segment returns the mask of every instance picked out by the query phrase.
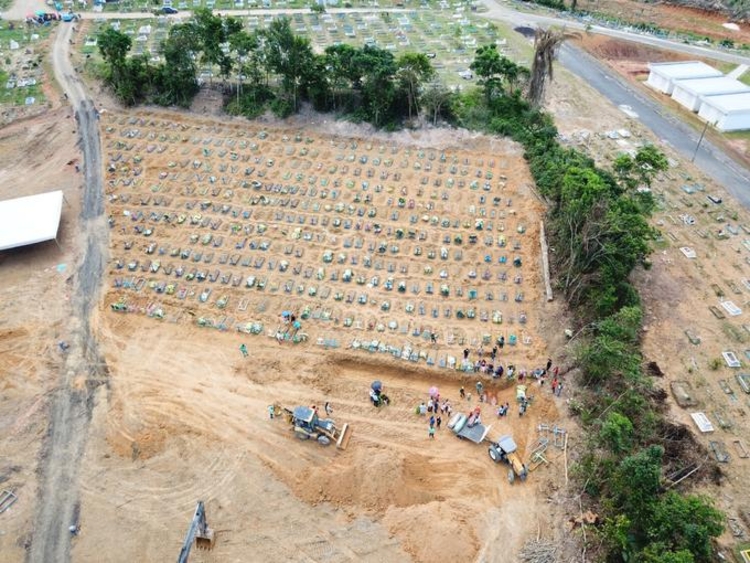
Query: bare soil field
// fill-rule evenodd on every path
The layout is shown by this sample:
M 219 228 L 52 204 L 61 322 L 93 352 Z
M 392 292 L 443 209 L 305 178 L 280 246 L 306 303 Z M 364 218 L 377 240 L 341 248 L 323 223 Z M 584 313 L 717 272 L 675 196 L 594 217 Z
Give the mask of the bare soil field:
M 701 37 L 706 37 L 716 40 L 730 39 L 737 44 L 750 43 L 750 26 L 745 22 L 737 23 L 739 30 L 730 29 L 722 25 L 730 21 L 729 17 L 718 13 L 664 3 L 649 3 L 630 0 L 584 0 L 578 3 L 578 9 L 621 18 L 628 23 L 642 23 L 654 25 L 661 29 L 679 32 L 689 32 Z
M 4 513 L 0 538 L 0 559 L 4 561 L 21 561 L 30 536 L 31 522 L 36 501 L 37 473 L 37 458 L 46 429 L 46 413 L 51 394 L 55 392 L 62 356 L 56 344 L 67 336 L 71 277 L 74 272 L 78 234 L 76 227 L 80 198 L 81 176 L 74 171 L 78 153 L 75 144 L 75 123 L 69 110 L 60 109 L 46 114 L 43 119 L 24 120 L 5 127 L 0 132 L 0 198 L 7 199 L 59 189 L 63 190 L 65 198 L 57 244 L 50 242 L 0 253 L 0 309 L 0 427 L 2 431 L 0 454 L 0 487 L 15 492 L 19 499 L 12 508 Z

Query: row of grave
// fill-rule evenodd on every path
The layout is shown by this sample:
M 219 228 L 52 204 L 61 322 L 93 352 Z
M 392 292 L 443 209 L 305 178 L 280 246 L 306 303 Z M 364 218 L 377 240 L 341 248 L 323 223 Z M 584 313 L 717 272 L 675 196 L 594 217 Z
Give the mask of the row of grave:
M 520 285 L 525 280 L 521 271 L 522 261 L 518 256 L 512 261 L 516 269 L 512 272 L 504 268 L 498 269 L 475 261 L 476 266 L 466 269 L 459 267 L 442 267 L 438 270 L 429 264 L 422 265 L 419 273 L 412 268 L 410 279 L 418 276 L 428 280 L 437 278 L 441 280 L 462 279 L 472 280 L 481 286 L 485 286 L 484 282 L 505 283 L 511 281 Z M 338 265 L 343 267 L 342 280 L 350 281 L 366 275 L 361 271 L 347 266 L 360 266 L 377 271 L 386 271 L 391 274 L 397 271 L 406 276 L 410 273 L 411 260 L 393 261 L 376 256 L 342 252 L 336 254 L 330 249 L 322 252 L 318 263 L 324 264 L 317 271 L 317 276 L 325 276 L 325 265 Z M 146 258 L 141 265 L 139 257 L 117 257 L 113 261 L 117 269 L 127 269 L 134 272 L 139 267 L 148 269 L 161 267 L 159 256 L 167 256 L 197 263 L 212 264 L 216 253 L 209 250 L 194 249 L 189 247 L 171 247 L 168 253 L 164 246 L 156 250 L 156 243 L 152 243 L 141 250 L 148 256 L 153 256 L 156 260 Z M 269 257 L 267 266 L 269 270 L 287 271 L 298 274 L 303 270 L 313 272 L 313 266 L 308 262 L 295 262 L 292 257 L 301 258 L 304 253 L 300 248 L 295 249 L 294 245 L 285 245 L 284 254 L 290 258 Z M 219 264 L 241 265 L 248 268 L 252 265 L 256 269 L 263 268 L 266 258 L 264 254 L 254 256 L 237 253 L 231 254 L 223 252 L 217 258 Z M 271 248 L 271 242 L 262 241 L 258 247 L 254 240 L 248 248 L 261 250 Z M 133 245 L 132 241 L 127 241 L 123 244 L 126 250 L 132 250 Z M 330 275 L 337 278 L 342 270 L 334 269 Z M 458 262 L 463 256 L 454 255 Z M 735 313 L 733 309 L 730 314 L 736 315 L 742 313 Z M 170 264 L 168 269 L 175 267 Z
M 523 235 L 526 231 L 525 221 L 516 218 L 515 210 L 511 210 L 515 220 L 511 222 L 505 212 L 474 205 L 467 206 L 463 219 L 455 218 L 456 210 L 452 212 L 453 217 L 438 214 L 432 205 L 430 211 L 411 213 L 404 219 L 400 210 L 389 207 L 378 217 L 378 207 L 370 205 L 357 205 L 340 202 L 333 205 L 292 197 L 266 198 L 254 205 L 255 199 L 249 198 L 252 207 L 248 209 L 227 203 L 211 205 L 210 201 L 191 200 L 184 203 L 185 212 L 162 211 L 173 199 L 148 193 L 132 200 L 128 194 L 120 195 L 109 193 L 107 198 L 114 212 L 109 215 L 115 224 L 120 216 L 133 223 L 167 224 L 171 226 L 184 225 L 194 229 L 201 228 L 247 235 L 267 229 L 265 221 L 291 225 L 305 225 L 359 230 L 399 240 L 418 240 L 425 242 L 432 238 L 442 239 L 442 244 L 477 244 L 481 236 L 485 245 L 505 247 L 510 242 L 514 248 L 520 245 L 520 240 L 508 240 L 507 232 Z M 375 218 L 396 223 L 407 221 L 411 225 L 420 226 L 403 228 L 376 223 Z M 311 231 L 308 238 L 299 226 L 294 232 L 299 239 L 309 240 L 316 235 Z M 255 224 L 234 221 L 234 219 L 255 219 Z M 459 230 L 452 235 L 438 229 Z M 131 202 L 139 206 L 131 210 L 126 205 Z M 498 231 L 497 238 L 487 233 Z M 273 204 L 282 209 L 272 209 Z
M 339 286 L 331 286 L 309 277 L 313 281 L 305 282 L 297 278 L 282 279 L 261 275 L 245 276 L 219 270 L 190 269 L 179 266 L 174 270 L 174 281 L 151 277 L 147 280 L 130 270 L 131 262 L 126 271 L 120 272 L 118 263 L 113 272 L 113 287 L 126 290 L 139 291 L 147 288 L 155 292 L 182 300 L 190 294 L 191 288 L 180 284 L 181 278 L 186 282 L 209 282 L 200 293 L 199 302 L 207 303 L 215 285 L 247 291 L 264 291 L 267 287 L 270 293 L 280 292 L 284 294 L 302 296 L 324 300 L 331 296 L 332 300 L 365 306 L 377 307 L 382 311 L 403 310 L 407 313 L 423 316 L 430 315 L 435 318 L 442 316 L 450 319 L 454 315 L 460 319 L 473 319 L 500 324 L 505 320 L 514 320 L 516 315 L 504 316 L 502 311 L 480 309 L 470 303 L 483 299 L 487 302 L 511 303 L 509 293 L 504 290 L 483 290 L 445 284 L 438 285 L 428 282 L 422 291 L 420 282 L 413 282 L 407 287 L 407 281 L 395 281 L 392 277 L 384 278 L 381 287 L 378 275 L 368 279 L 362 276 L 361 280 L 368 284 L 359 284 L 360 278 L 352 278 L 352 284 L 360 285 L 360 289 L 349 289 Z M 152 276 L 161 273 L 168 276 L 172 271 L 171 264 L 162 269 L 159 264 L 149 263 L 142 272 Z M 439 303 L 407 300 L 408 295 L 419 296 L 423 290 L 425 296 L 435 296 L 441 298 Z M 513 302 L 520 304 L 525 301 L 524 293 L 520 288 L 514 291 Z M 527 319 L 525 312 L 513 308 L 520 323 L 525 324 Z M 455 299 L 464 299 L 469 305 L 462 304 Z M 342 281 L 347 279 L 345 270 Z M 371 285 L 377 279 L 378 286 Z M 371 291 L 379 286 L 377 292 Z
M 255 214 L 255 218 L 261 219 L 276 216 L 274 220 L 305 223 L 306 219 L 294 219 L 294 214 L 285 216 L 282 207 L 301 215 L 323 212 L 370 218 L 386 217 L 393 221 L 403 220 L 400 214 L 409 212 L 408 221 L 413 224 L 421 222 L 436 227 L 473 229 L 478 231 L 495 229 L 494 220 L 500 221 L 496 229 L 501 232 L 509 228 L 521 234 L 525 231 L 524 221 L 518 218 L 513 199 L 499 195 L 475 194 L 461 207 L 457 206 L 463 198 L 459 195 L 449 204 L 450 194 L 444 191 L 440 194 L 436 191 L 425 197 L 423 191 L 418 187 L 416 197 L 408 197 L 408 189 L 402 188 L 400 197 L 393 196 L 393 187 L 386 190 L 379 183 L 368 193 L 369 186 L 350 194 L 335 186 L 331 189 L 292 185 L 268 184 L 265 190 L 251 182 L 245 187 L 240 181 L 240 187 L 254 190 L 238 190 L 217 186 L 200 188 L 194 185 L 182 186 L 177 199 L 170 197 L 172 185 L 159 183 L 154 185 L 144 193 L 117 192 L 113 189 L 119 183 L 135 189 L 143 186 L 143 181 L 115 180 L 108 182 L 107 199 L 110 204 L 121 206 L 131 205 L 154 208 L 149 218 L 156 222 L 165 219 L 175 222 L 179 218 L 181 223 L 190 218 L 199 217 L 193 224 L 201 223 L 204 214 L 213 213 L 231 217 L 248 219 Z M 173 216 L 162 211 L 164 208 L 185 210 L 178 212 L 173 210 Z M 506 226 L 503 220 L 515 219 L 517 225 Z M 223 201 L 216 202 L 209 198 L 217 197 L 223 193 Z M 438 214 L 451 212 L 452 218 Z M 464 214 L 463 220 L 454 216 L 458 213 Z M 197 195 L 208 199 L 195 200 Z M 129 212 L 128 207 L 123 207 L 122 212 Z M 324 201 L 312 200 L 315 196 Z M 443 203 L 436 202 L 438 196 Z
M 472 337 L 463 332 L 457 334 L 447 329 L 444 335 L 432 327 L 408 321 L 400 323 L 394 320 L 372 318 L 366 321 L 352 317 L 345 317 L 342 327 L 377 334 L 399 334 L 405 337 L 420 338 L 426 342 L 430 340 L 432 334 L 438 334 L 445 345 L 462 347 L 467 345 L 474 346 L 484 345 L 491 346 L 501 340 L 511 348 L 521 344 L 528 346 L 532 344 L 532 336 L 525 331 L 518 332 L 511 329 L 477 333 Z M 170 314 L 170 306 L 156 301 L 132 299 L 122 296 L 110 303 L 110 310 L 115 312 L 141 314 L 160 320 L 166 319 L 172 322 L 178 322 L 186 318 L 192 319 L 198 326 L 223 330 L 235 329 L 241 332 L 258 335 L 264 332 L 264 321 L 248 321 L 236 322 L 234 316 L 220 314 L 216 317 L 191 315 L 185 316 L 183 309 L 177 308 L 175 314 Z M 300 318 L 304 321 L 318 321 L 323 326 L 336 321 L 334 310 L 320 307 L 312 308 L 307 306 L 301 309 Z M 355 338 L 349 348 L 373 352 L 389 352 L 380 345 L 387 346 L 382 340 Z M 337 347 L 330 342 L 335 341 L 335 335 L 331 337 L 318 337 L 315 342 L 328 347 Z M 237 309 L 240 314 L 244 314 L 248 306 L 247 301 Z M 511 352 L 505 351 L 501 357 L 506 361 Z M 268 336 L 275 336 L 279 329 L 268 331 Z M 449 360 L 447 367 L 454 367 L 453 361 Z
M 128 143 L 115 139 L 108 142 L 105 148 L 132 151 L 134 147 L 139 152 L 156 153 L 161 154 L 171 147 L 182 146 L 186 154 L 194 153 L 206 157 L 216 154 L 222 158 L 228 154 L 236 158 L 251 156 L 247 154 L 241 154 L 235 149 L 259 152 L 273 156 L 292 156 L 297 152 L 302 156 L 315 158 L 320 154 L 320 150 L 354 151 L 362 149 L 367 152 L 359 156 L 354 152 L 338 152 L 333 160 L 340 162 L 381 165 L 388 167 L 395 165 L 395 159 L 384 156 L 395 157 L 399 155 L 416 157 L 416 161 L 427 160 L 425 166 L 432 163 L 471 166 L 471 159 L 442 151 L 415 149 L 401 145 L 377 145 L 367 144 L 361 147 L 357 141 L 327 141 L 321 138 L 315 139 L 298 135 L 292 138 L 284 134 L 277 138 L 278 133 L 269 133 L 264 130 L 255 132 L 249 129 L 238 131 L 237 137 L 203 137 L 198 135 L 190 136 L 176 134 L 170 135 L 152 132 L 145 134 L 138 129 L 127 128 L 120 131 L 120 139 L 135 139 L 157 141 L 164 145 Z M 487 158 L 479 157 L 474 164 L 480 167 L 501 168 L 508 164 L 503 159 Z M 116 134 L 112 126 L 105 128 L 109 134 Z M 188 143 L 197 148 L 184 147 Z M 301 144 L 301 148 L 297 149 L 294 143 Z M 203 145 L 202 149 L 197 145 Z M 311 149 L 307 145 L 313 145 Z
M 385 22 L 386 17 L 376 13 L 364 14 L 328 14 L 321 16 L 314 14 L 293 14 L 293 24 L 296 32 L 308 36 L 319 47 L 343 41 L 360 44 L 381 45 L 390 50 L 407 47 L 423 52 L 431 51 L 440 56 L 432 62 L 439 69 L 447 62 L 454 61 L 452 55 L 472 55 L 478 44 L 498 41 L 496 28 L 479 21 L 472 16 L 461 12 L 454 14 L 412 11 L 401 13 Z M 135 37 L 135 46 L 142 52 L 148 51 L 159 52 L 153 49 L 168 35 L 168 28 L 174 21 L 164 18 L 150 20 L 154 25 L 146 24 L 142 21 L 114 21 L 109 24 Z M 262 19 L 254 16 L 242 19 L 248 29 L 254 30 L 266 27 L 275 17 L 269 14 Z M 444 33 L 446 28 L 450 29 L 450 33 Z M 207 72 L 213 70 L 206 66 Z M 184 0 L 181 5 L 188 4 Z

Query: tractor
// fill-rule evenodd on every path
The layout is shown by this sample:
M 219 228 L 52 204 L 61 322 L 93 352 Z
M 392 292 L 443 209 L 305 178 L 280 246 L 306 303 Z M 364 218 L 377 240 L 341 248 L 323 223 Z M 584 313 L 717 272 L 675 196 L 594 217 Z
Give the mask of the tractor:
M 347 423 L 340 430 L 332 419 L 322 419 L 318 416 L 316 408 L 301 406 L 297 406 L 292 410 L 285 408 L 283 410 L 286 416 L 286 420 L 293 428 L 297 438 L 303 440 L 312 439 L 316 440 L 319 444 L 327 446 L 335 442 L 338 449 L 346 449 L 352 434 L 352 430 Z
M 488 453 L 493 462 L 498 463 L 503 462 L 507 463 L 510 467 L 508 474 L 508 479 L 510 483 L 514 482 L 516 475 L 524 482 L 528 474 L 528 470 L 525 464 L 523 464 L 517 453 L 517 446 L 512 437 L 506 435 L 499 438 L 497 442 L 492 442 L 488 449 Z

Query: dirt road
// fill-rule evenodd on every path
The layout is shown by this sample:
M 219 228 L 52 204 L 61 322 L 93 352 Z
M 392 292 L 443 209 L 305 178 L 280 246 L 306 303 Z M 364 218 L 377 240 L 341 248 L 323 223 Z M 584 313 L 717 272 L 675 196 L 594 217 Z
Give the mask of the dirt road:
M 59 385 L 50 404 L 49 428 L 41 454 L 40 467 L 42 478 L 39 491 L 39 499 L 29 560 L 33 562 L 66 561 L 70 559 L 70 526 L 77 526 L 79 515 L 78 492 L 78 472 L 80 460 L 85 447 L 96 390 L 106 379 L 106 368 L 100 358 L 96 343 L 90 330 L 90 316 L 96 305 L 107 244 L 107 228 L 103 216 L 100 144 L 97 126 L 98 114 L 71 66 L 68 56 L 68 48 L 72 26 L 61 26 L 58 30 L 53 52 L 53 64 L 57 80 L 62 85 L 76 111 L 80 146 L 82 150 L 85 183 L 80 226 L 81 234 L 78 241 L 85 250 L 75 278 L 75 292 L 72 300 L 73 312 L 68 327 L 71 348 L 61 371 Z

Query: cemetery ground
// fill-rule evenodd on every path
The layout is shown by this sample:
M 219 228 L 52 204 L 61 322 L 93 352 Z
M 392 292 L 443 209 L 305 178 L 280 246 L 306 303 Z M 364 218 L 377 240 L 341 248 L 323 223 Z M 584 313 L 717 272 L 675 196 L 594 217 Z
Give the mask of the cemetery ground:
M 459 441 L 443 428 L 433 443 L 427 439 L 427 423 L 412 412 L 433 384 L 459 408 L 458 386 L 472 392 L 476 378 L 438 365 L 462 354 L 461 338 L 474 349 L 485 333 L 518 338 L 500 356 L 530 370 L 549 357 L 566 367 L 573 352 L 561 336 L 567 325 L 559 294 L 554 303 L 544 303 L 537 228 L 542 212 L 517 145 L 449 130 L 389 135 L 303 116 L 283 123 L 201 118 L 185 113 L 115 110 L 107 101 L 101 124 L 110 228 L 110 255 L 99 307 L 92 322 L 107 362 L 108 384 L 99 388 L 80 476 L 81 535 L 71 539 L 73 560 L 170 559 L 178 550 L 196 500 L 206 499 L 210 525 L 220 532 L 214 553 L 193 552 L 197 561 L 295 559 L 319 561 L 426 561 L 438 553 L 459 560 L 502 560 L 539 535 L 566 550 L 575 538 L 560 513 L 577 516 L 577 493 L 566 480 L 566 463 L 572 468 L 577 437 L 566 400 L 576 400 L 573 375 L 561 400 L 533 385 L 534 402 L 527 414 L 494 421 L 491 435 L 512 433 L 527 461 L 539 437 L 538 423 L 559 424 L 571 432 L 568 457 L 556 446 L 524 484 L 508 485 L 504 468 L 491 464 L 484 448 Z M 748 213 L 699 171 L 661 146 L 675 164 L 653 187 L 659 206 L 653 223 L 661 232 L 649 269 L 636 272 L 646 311 L 644 349 L 658 388 L 664 388 L 671 419 L 695 431 L 708 459 L 685 482 L 712 496 L 732 520 L 721 543 L 729 549 L 747 539 L 747 444 L 749 399 L 738 379 L 750 361 Z M 0 478 L 20 499 L 3 517 L 0 551 L 8 561 L 22 560 L 31 535 L 40 444 L 47 429 L 46 409 L 64 361 L 56 344 L 68 334 L 70 286 L 80 255 L 76 228 L 81 178 L 75 171 L 74 120 L 62 109 L 3 128 L 0 141 L 3 199 L 62 187 L 66 196 L 60 242 L 3 253 L 0 283 L 0 425 Z M 583 147 L 602 164 L 650 139 L 646 129 L 559 71 L 549 104 L 565 142 Z M 335 420 L 352 424 L 355 436 L 344 453 L 296 441 L 280 420 L 268 420 L 266 408 L 274 400 L 286 405 L 332 403 Z M 303 313 L 304 343 L 274 340 L 282 309 Z M 394 404 L 376 411 L 366 399 L 371 380 L 382 379 Z M 514 403 L 515 388 L 484 381 L 498 401 Z M 701 436 L 689 414 L 703 411 L 714 431 Z M 423 335 L 434 330 L 439 336 L 437 348 Z M 376 339 L 385 352 L 362 350 Z M 239 343 L 251 349 L 250 359 L 241 358 Z M 503 324 L 493 323 L 495 309 L 503 312 Z
M 461 411 L 478 405 L 474 384 L 480 377 L 495 401 L 512 403 L 511 417 L 497 420 L 486 407 L 495 434 L 512 433 L 527 460 L 539 438 L 538 423 L 558 424 L 563 400 L 533 385 L 534 403 L 524 417 L 517 416 L 514 385 L 429 364 L 477 347 L 484 334 L 507 336 L 502 359 L 526 370 L 543 365 L 548 352 L 541 332 L 558 306 L 542 301 L 538 232 L 541 209 L 517 147 L 507 141 L 439 130 L 425 135 L 355 135 L 357 128 L 338 124 L 319 129 L 207 120 L 173 112 L 103 112 L 102 125 L 108 215 L 112 217 L 109 264 L 101 305 L 93 321 L 107 365 L 108 383 L 98 392 L 81 472 L 80 535 L 73 540 L 72 558 L 86 560 L 111 552 L 112 559 L 165 560 L 177 552 L 196 499 L 206 499 L 210 523 L 220 535 L 213 554 L 195 553 L 195 560 L 269 559 L 425 561 L 437 550 L 460 561 L 482 556 L 495 561 L 510 549 L 517 551 L 538 530 L 565 526 L 549 518 L 545 498 L 563 483 L 564 450 L 551 444 L 544 463 L 522 484 L 509 485 L 505 468 L 491 463 L 484 448 L 457 440 L 443 425 L 435 441 L 428 441 L 426 420 L 413 412 L 433 384 Z M 40 439 L 46 430 L 44 413 L 63 357 L 56 344 L 66 336 L 65 309 L 76 261 L 75 228 L 79 177 L 74 171 L 75 150 L 59 136 L 69 134 L 68 120 L 48 118 L 7 132 L 6 190 L 24 177 L 24 192 L 68 178 L 61 248 L 43 244 L 34 254 L 12 251 L 3 262 L 15 275 L 3 279 L 3 421 L 10 429 L 3 439 L 3 478 L 19 496 L 0 541 L 10 561 L 21 559 L 30 537 Z M 330 400 L 337 421 L 351 423 L 355 435 L 344 453 L 297 441 L 281 420 L 268 420 L 268 403 L 321 405 Z M 307 341 L 278 343 L 273 337 L 282 309 L 302 316 L 302 322 Z M 393 404 L 380 410 L 371 406 L 366 393 L 375 378 L 382 380 Z M 404 354 L 348 348 L 354 340 L 383 342 Z M 216 281 L 189 279 L 193 267 L 219 269 Z M 45 139 L 44 151 L 29 146 L 29 138 Z M 249 323 L 263 323 L 260 334 L 245 333 Z M 13 165 L 23 150 L 31 150 L 34 157 Z M 431 346 L 424 331 L 436 331 L 438 346 Z M 28 173 L 44 161 L 47 176 Z M 245 342 L 252 353 L 244 360 L 237 348 Z M 297 193 L 282 193 L 274 186 L 295 186 Z M 473 398 L 460 402 L 461 384 Z

